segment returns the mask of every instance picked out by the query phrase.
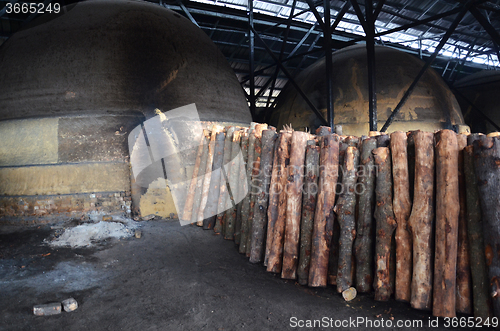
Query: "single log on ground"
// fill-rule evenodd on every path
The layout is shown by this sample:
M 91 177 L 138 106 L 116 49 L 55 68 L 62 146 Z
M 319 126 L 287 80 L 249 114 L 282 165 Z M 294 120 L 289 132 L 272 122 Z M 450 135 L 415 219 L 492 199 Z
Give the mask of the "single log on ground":
M 277 171 L 281 168 L 280 161 L 278 157 L 279 153 L 278 152 L 282 135 L 282 133 L 279 133 L 275 141 L 273 156 L 273 165 L 269 189 L 269 197 L 267 213 L 267 225 L 266 238 L 264 258 L 264 266 L 268 266 L 268 260 L 274 232 L 274 226 L 277 219 L 279 195 L 280 193 L 281 178 L 282 177 L 278 177 L 278 172 L 281 176 L 282 171 Z
M 315 140 L 308 140 L 307 144 L 305 165 L 306 169 L 302 205 L 302 215 L 300 231 L 300 247 L 299 260 L 297 272 L 298 280 L 299 284 L 303 285 L 307 285 L 308 281 L 311 251 L 312 241 L 312 235 L 318 188 L 319 162 L 319 156 L 320 150 Z
M 393 168 L 394 194 L 393 206 L 397 227 L 395 232 L 396 250 L 396 269 L 395 292 L 395 299 L 402 301 L 410 301 L 411 297 L 412 256 L 412 241 L 407 225 L 411 212 L 411 206 L 408 164 L 407 145 L 407 134 L 401 131 L 397 132 L 393 132 L 390 136 L 391 151 Z
M 434 158 L 433 133 L 418 131 L 412 133 L 415 149 L 415 174 L 414 195 L 412 211 L 408 223 L 412 235 L 413 249 L 413 272 L 411 290 L 411 306 L 416 309 L 431 310 L 432 298 L 433 254 L 434 249 L 433 232 L 434 206 Z
M 466 189 L 467 209 L 467 228 L 469 243 L 469 251 L 472 282 L 473 307 L 474 317 L 479 318 L 483 321 L 492 317 L 491 308 L 491 302 L 489 289 L 489 285 L 484 246 L 483 226 L 477 181 L 474 166 L 474 155 L 473 146 L 467 146 L 464 150 L 464 170 Z
M 189 186 L 185 204 L 184 203 L 184 208 L 182 213 L 181 220 L 187 222 L 191 220 L 193 209 L 195 195 L 196 191 L 196 187 L 199 180 L 198 175 L 200 172 L 200 166 L 204 148 L 206 144 L 206 130 L 204 130 L 202 135 L 200 139 L 200 143 L 198 147 L 195 163 L 193 170 L 192 178 Z
M 246 180 L 248 184 L 248 188 L 249 192 L 242 202 L 241 213 L 240 243 L 239 248 L 239 253 L 246 254 L 248 238 L 249 236 L 249 219 L 251 198 L 252 194 L 251 187 L 251 182 L 253 166 L 254 162 L 255 142 L 256 139 L 255 134 L 255 129 L 250 129 L 248 135 L 249 135 L 248 142 L 248 155 L 246 165 Z
M 332 209 L 335 203 L 335 191 L 338 175 L 339 137 L 336 135 L 327 135 L 320 138 L 320 161 L 319 184 L 319 191 L 314 220 L 312 240 L 311 258 L 308 285 L 314 287 L 327 286 L 328 261 L 333 229 L 333 214 Z
M 203 134 L 202 139 L 203 143 L 203 147 L 199 169 L 197 174 L 195 190 L 190 221 L 190 223 L 196 223 L 198 216 L 198 212 L 200 205 L 205 172 L 206 168 L 207 159 L 208 153 L 208 149 L 210 138 L 210 131 L 206 130 L 203 130 Z
M 349 288 L 353 282 L 351 270 L 352 266 L 353 243 L 356 236 L 355 214 L 356 202 L 355 186 L 357 177 L 356 172 L 358 167 L 359 157 L 359 152 L 357 148 L 351 146 L 347 148 L 344 159 L 343 168 L 344 172 L 342 186 L 342 191 L 334 209 L 340 227 L 339 238 L 339 252 L 337 276 L 336 280 L 337 290 L 340 293 Z
M 457 134 L 457 140 L 459 153 L 458 158 L 459 201 L 460 205 L 458 232 L 457 270 L 456 303 L 456 311 L 462 313 L 470 314 L 472 311 L 472 289 L 470 263 L 469 248 L 469 243 L 467 233 L 466 191 L 465 190 L 464 159 L 464 149 L 467 145 L 467 136 L 463 134 Z
M 207 203 L 208 198 L 212 172 L 213 160 L 215 144 L 216 137 L 218 133 L 223 132 L 224 127 L 219 125 L 213 124 L 212 128 L 209 145 L 208 146 L 208 151 L 205 170 L 204 174 L 204 178 L 202 186 L 201 199 L 200 204 L 198 210 L 197 217 L 196 221 L 198 226 L 203 226 L 204 214 L 205 207 Z
M 392 289 L 390 283 L 390 269 L 389 265 L 390 261 L 392 235 L 397 226 L 394 215 L 392 204 L 392 178 L 390 149 L 387 147 L 378 147 L 373 151 L 374 157 L 374 164 L 378 167 L 375 192 L 376 194 L 376 205 L 374 214 L 376 221 L 376 246 L 375 253 L 376 263 L 374 287 L 375 293 L 375 300 L 380 301 L 385 301 L 389 300 L 392 293 Z
M 237 204 L 236 211 L 236 217 L 234 229 L 234 239 L 236 245 L 240 245 L 241 241 L 242 214 L 242 207 L 244 203 L 248 196 L 248 192 L 244 199 Z M 248 129 L 242 130 L 240 141 L 241 139 L 240 145 L 244 164 L 246 165 L 248 161 L 248 156 L 249 138 Z M 240 169 L 239 177 L 239 181 L 238 185 L 240 194 L 245 194 L 244 192 L 249 190 L 246 168 L 244 165 Z
M 363 140 L 361 148 L 360 159 L 360 171 L 358 174 L 358 183 L 359 193 L 357 228 L 354 248 L 356 261 L 356 288 L 358 292 L 363 293 L 370 292 L 372 287 L 373 279 L 373 264 L 374 222 L 373 215 L 375 203 L 375 168 L 372 151 L 378 146 L 374 137 Z
M 292 135 L 292 139 L 290 155 L 290 159 L 286 191 L 288 195 L 287 200 L 287 205 L 285 227 L 285 233 L 283 255 L 283 261 L 281 277 L 285 279 L 295 279 L 299 255 L 299 246 L 302 194 L 304 175 L 305 156 L 307 141 L 310 137 L 309 133 L 298 131 L 294 131 Z
M 268 124 L 256 124 L 254 133 L 255 137 L 254 149 L 252 171 L 251 175 L 250 196 L 250 200 L 248 220 L 247 219 L 248 226 L 248 230 L 246 248 L 246 256 L 250 257 L 252 235 L 251 234 L 253 227 L 254 210 L 259 187 L 258 178 L 260 170 L 260 163 L 262 148 L 261 142 L 262 134 L 263 130 L 267 129 Z
M 278 173 L 277 175 L 279 186 L 272 189 L 273 195 L 278 194 L 277 206 L 274 205 L 275 201 L 274 197 L 269 208 L 268 215 L 269 221 L 274 224 L 272 233 L 268 233 L 268 236 L 271 236 L 271 244 L 269 249 L 269 253 L 267 265 L 267 272 L 280 273 L 282 269 L 283 246 L 284 242 L 286 218 L 287 198 L 286 189 L 287 177 L 289 169 L 291 140 L 292 140 L 292 131 L 282 131 L 280 135 L 280 141 L 278 149 Z
M 458 221 L 460 210 L 458 176 L 458 146 L 456 134 L 453 130 L 441 130 L 435 134 L 436 170 L 436 217 L 434 279 L 433 296 L 433 315 L 441 317 L 452 317 L 456 316 L 456 276 L 458 237 Z
M 490 293 L 492 299 L 494 316 L 500 318 L 500 233 L 500 137 L 482 137 L 478 140 L 474 142 L 474 151 L 475 169 L 481 206 L 484 238 L 486 265 L 488 270 Z
M 214 232 L 221 233 L 224 237 L 225 231 L 225 226 L 223 222 L 224 220 L 223 218 L 225 213 L 226 199 L 228 196 L 227 191 L 228 193 L 226 177 L 222 172 L 220 176 L 220 182 L 219 187 L 220 189 L 216 220 L 214 228 Z M 229 163 L 231 159 L 232 144 L 233 136 L 234 132 L 239 128 L 232 126 L 226 128 L 226 135 L 224 145 L 224 149 L 223 154 L 224 156 L 221 168 L 220 168 L 223 172 L 223 167 Z
M 277 137 L 275 130 L 264 130 L 262 134 L 262 149 L 259 176 L 258 174 L 257 181 L 259 188 L 257 194 L 254 212 L 253 227 L 251 233 L 251 245 L 250 262 L 255 263 L 262 262 L 264 257 L 264 241 L 266 237 L 267 223 L 267 214 L 269 194 L 269 186 L 271 178 L 276 137 Z
M 211 180 L 210 184 L 208 198 L 204 212 L 203 229 L 213 229 L 215 225 L 217 214 L 217 210 L 219 198 L 220 186 L 221 168 L 223 163 L 224 155 L 224 144 L 225 136 L 224 132 L 217 133 L 215 142 Z
M 242 131 L 240 130 L 234 131 L 231 147 L 231 153 L 230 162 L 228 166 L 228 174 L 229 190 L 232 195 L 228 194 L 224 209 L 225 207 L 224 218 L 224 224 L 225 230 L 223 231 L 225 240 L 234 240 L 235 226 L 238 198 L 244 194 L 239 192 L 241 183 L 245 181 L 240 181 L 240 172 L 243 167 L 242 159 L 237 157 L 241 152 L 240 144 Z

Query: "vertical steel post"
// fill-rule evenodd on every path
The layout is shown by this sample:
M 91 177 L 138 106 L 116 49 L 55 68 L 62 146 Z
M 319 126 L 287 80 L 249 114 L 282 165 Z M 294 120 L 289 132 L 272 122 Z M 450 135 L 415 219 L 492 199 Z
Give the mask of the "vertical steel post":
M 254 67 L 254 57 L 255 45 L 254 34 L 253 27 L 254 29 L 253 12 L 253 0 L 248 0 L 248 12 L 247 12 L 249 20 L 249 49 L 250 55 L 249 61 L 250 83 L 250 111 L 253 119 L 255 116 L 255 112 L 256 108 L 255 101 L 255 90 Z
M 423 40 L 419 39 L 419 57 L 422 61 L 422 41 Z
M 330 11 L 331 7 L 330 4 L 330 0 L 324 0 L 324 28 L 323 32 L 324 40 L 325 57 L 326 75 L 327 101 L 327 118 L 328 124 L 334 133 L 334 104 L 332 84 L 332 57 L 331 34 L 331 26 Z
M 366 28 L 365 34 L 366 36 L 367 61 L 368 73 L 368 88 L 369 110 L 369 123 L 370 131 L 377 131 L 377 108 L 376 85 L 375 62 L 375 50 L 374 35 L 375 33 L 374 28 L 373 13 L 372 0 L 365 0 Z
M 296 4 L 296 0 L 294 0 L 292 6 L 290 13 L 290 15 L 287 21 L 287 27 L 285 31 L 284 38 L 282 44 L 281 50 L 280 51 L 279 60 L 282 61 L 287 42 L 290 29 L 292 22 L 293 16 L 295 9 Z M 277 65 L 274 73 L 270 80 L 272 80 L 272 84 L 269 93 L 266 104 L 266 108 L 268 108 L 271 100 L 279 72 L 280 70 L 278 66 Z M 289 55 L 290 57 L 295 50 L 295 49 Z M 315 27 L 313 26 L 309 31 L 311 31 Z M 305 38 L 307 38 L 308 34 L 307 33 Z

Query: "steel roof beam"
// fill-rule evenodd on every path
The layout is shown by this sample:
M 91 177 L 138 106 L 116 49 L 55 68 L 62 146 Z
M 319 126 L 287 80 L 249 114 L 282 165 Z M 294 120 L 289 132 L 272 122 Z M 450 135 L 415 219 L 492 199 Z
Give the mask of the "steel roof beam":
M 440 51 L 454 31 L 469 9 L 473 1 L 469 1 L 466 5 L 462 6 L 460 13 L 458 13 L 453 22 L 449 28 L 446 34 L 442 39 L 432 55 L 426 62 L 410 86 L 406 91 L 402 98 L 392 112 L 380 131 L 385 132 L 392 123 L 397 115 L 408 99 L 412 93 L 414 89 L 424 74 L 438 55 Z
M 6 3 L 5 6 L 5 7 L 0 10 L 0 17 L 4 15 L 6 13 L 7 9 L 7 3 L 9 3 L 13 5 L 14 4 L 18 2 L 18 0 L 11 0 L 11 1 Z
M 290 82 L 316 115 L 319 118 L 323 125 L 328 125 L 328 123 L 323 116 L 316 107 L 310 100 L 297 84 L 292 76 L 279 60 L 276 56 L 267 45 L 260 37 L 253 27 L 250 28 L 254 31 L 254 33 L 257 38 L 264 46 L 273 59 L 283 72 L 288 78 L 289 82 Z
M 322 51 L 322 49 L 315 49 L 317 50 L 312 50 L 302 53 L 292 56 L 282 60 L 281 62 L 284 63 L 297 58 L 303 58 L 309 57 L 313 59 L 319 59 L 319 57 L 312 57 L 308 55 Z M 276 63 L 272 63 L 274 64 L 270 64 L 265 67 L 261 69 L 256 71 L 255 74 L 256 76 L 261 75 L 264 71 L 269 69 L 277 65 Z M 250 77 L 248 75 L 243 78 L 243 82 L 247 81 Z
M 469 10 L 470 12 L 481 25 L 484 29 L 489 35 L 491 37 L 492 41 L 498 45 L 500 45 L 500 35 L 495 27 L 493 27 L 489 21 L 484 17 L 476 7 L 472 6 Z
M 281 50 L 279 56 L 279 61 L 282 61 L 290 29 L 292 22 L 296 4 L 296 0 L 293 0 L 292 6 L 289 17 L 287 21 L 287 27 L 285 31 L 285 35 L 282 44 Z M 270 99 L 273 93 L 278 76 L 279 72 L 279 68 L 280 67 L 276 66 L 273 76 L 273 77 L 268 80 L 268 83 L 272 81 L 271 87 L 270 89 L 269 96 L 267 99 L 266 106 L 269 105 Z M 310 33 L 311 29 L 307 32 Z
M 335 30 L 344 17 L 347 12 L 351 6 L 351 2 L 349 0 L 347 1 L 346 1 L 341 9 L 337 14 L 336 18 L 334 22 L 331 26 L 330 29 L 331 32 L 335 31 Z
M 322 31 L 326 30 L 325 29 L 325 24 L 329 24 L 329 22 L 323 22 L 323 18 L 322 18 L 317 10 L 315 4 L 311 1 L 313 0 L 306 0 L 307 4 L 308 4 L 310 9 L 315 17 Z
M 374 12 L 373 15 L 373 21 L 375 22 L 377 20 L 380 13 L 385 2 L 385 0 L 379 0 L 376 7 Z
M 195 19 L 193 17 L 189 11 L 186 7 L 182 2 L 181 0 L 177 0 L 177 2 L 190 21 L 194 24 L 199 27 L 199 25 Z
M 379 37 L 385 35 L 397 32 L 411 28 L 431 22 L 457 13 L 460 11 L 460 7 L 434 16 L 432 16 L 427 18 L 419 21 L 415 21 L 412 23 L 405 25 L 399 27 L 375 34 L 375 37 Z M 447 29 L 442 29 L 445 30 Z

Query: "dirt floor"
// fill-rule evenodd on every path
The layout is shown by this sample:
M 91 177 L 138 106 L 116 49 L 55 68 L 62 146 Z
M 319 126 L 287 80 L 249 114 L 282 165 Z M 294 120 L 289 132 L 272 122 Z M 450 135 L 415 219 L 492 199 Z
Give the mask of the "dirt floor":
M 31 228 L 0 227 L 0 330 L 240 330 L 280 330 L 299 329 L 312 330 L 308 323 L 321 322 L 315 329 L 381 329 L 392 330 L 454 329 L 444 327 L 445 320 L 439 319 L 439 328 L 432 327 L 428 323 L 438 323 L 429 313 L 411 309 L 409 304 L 393 301 L 383 303 L 374 301 L 372 295 L 360 295 L 351 302 L 345 302 L 333 287 L 316 289 L 303 287 L 292 281 L 284 281 L 276 275 L 268 273 L 262 265 L 254 265 L 236 251 L 234 242 L 223 240 L 220 236 L 192 225 L 181 227 L 177 221 L 149 221 L 141 223 L 142 237 L 103 242 L 92 248 L 52 248 L 42 242 L 56 231 L 47 226 Z M 53 316 L 33 316 L 33 305 L 64 300 L 73 296 L 80 305 L 76 311 Z M 403 323 L 401 328 L 396 323 Z

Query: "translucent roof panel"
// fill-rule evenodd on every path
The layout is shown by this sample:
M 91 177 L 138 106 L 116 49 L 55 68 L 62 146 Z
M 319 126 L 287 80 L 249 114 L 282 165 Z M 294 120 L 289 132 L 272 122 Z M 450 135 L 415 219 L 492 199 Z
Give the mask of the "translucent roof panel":
M 498 51 L 496 51 L 490 37 L 481 25 L 471 13 L 466 13 L 457 28 L 455 33 L 451 36 L 441 51 L 439 55 L 455 58 L 463 58 L 467 53 L 467 61 L 492 66 L 499 67 Z M 444 0 L 414 0 L 412 1 L 384 1 L 375 23 L 375 33 L 381 33 L 454 10 L 461 6 L 460 1 Z M 377 37 L 379 43 L 390 43 L 430 52 L 433 52 L 458 13 L 453 13 L 452 15 L 441 18 L 392 33 Z M 294 0 L 253 0 L 254 12 L 255 13 L 286 19 L 290 16 Z M 351 4 L 336 28 L 336 32 L 343 32 L 360 36 L 366 35 Z M 496 30 L 500 32 L 500 0 L 486 2 L 477 8 L 484 17 Z M 293 21 L 315 25 L 317 22 L 315 15 L 309 9 L 307 1 L 296 1 Z M 246 11 L 248 7 L 248 0 L 190 0 L 196 2 Z M 347 1 L 331 1 L 331 25 Z M 317 12 L 323 17 L 323 1 L 315 2 Z M 360 9 L 364 14 L 364 1 L 358 1 Z M 379 2 L 374 2 L 375 8 Z

